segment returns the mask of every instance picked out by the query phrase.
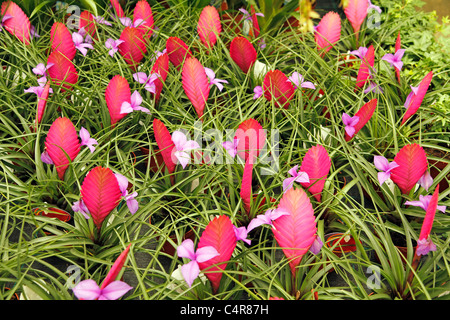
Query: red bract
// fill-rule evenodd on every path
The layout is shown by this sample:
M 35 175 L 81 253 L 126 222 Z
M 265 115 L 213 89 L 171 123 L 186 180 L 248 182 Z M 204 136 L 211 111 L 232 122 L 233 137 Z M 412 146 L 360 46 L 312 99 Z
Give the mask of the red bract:
M 251 14 L 252 24 L 253 34 L 256 39 L 258 37 L 260 33 L 260 29 L 259 24 L 257 18 L 256 12 L 253 5 L 251 5 Z
M 394 159 L 394 162 L 399 166 L 393 169 L 392 169 L 390 178 L 400 189 L 403 194 L 408 194 L 413 189 L 428 167 L 426 154 L 423 148 L 417 144 L 410 144 L 404 146 L 397 154 Z
M 355 33 L 356 33 L 356 37 L 358 38 L 358 34 L 361 26 L 363 22 L 367 15 L 367 11 L 369 6 L 369 2 L 365 0 L 349 0 L 347 6 L 344 10 L 344 12 L 347 18 L 350 22 Z
M 126 259 L 130 250 L 131 244 L 129 244 L 125 250 L 121 253 L 114 263 L 103 282 L 100 288 L 100 289 L 104 289 L 107 286 L 112 282 L 115 281 L 121 270 L 126 261 Z
M 325 50 L 321 53 L 321 57 L 332 48 L 334 44 L 338 42 L 340 38 L 341 28 L 341 22 L 340 18 L 338 14 L 334 12 L 328 12 L 321 20 L 316 29 L 315 34 L 315 40 L 319 51 Z
M 245 164 L 244 169 L 241 185 L 240 195 L 243 201 L 245 210 L 248 216 L 250 214 L 252 193 L 252 178 L 253 164 L 251 161 L 247 160 Z
M 217 41 L 217 39 L 220 34 L 222 30 L 219 14 L 216 8 L 212 6 L 205 6 L 202 11 L 199 18 L 197 29 L 200 39 L 204 45 L 208 48 L 212 48 Z
M 139 0 L 136 4 L 134 11 L 133 18 L 133 23 L 135 23 L 139 18 L 145 22 L 136 28 L 141 31 L 145 39 L 148 41 L 153 34 L 154 22 L 152 11 L 151 7 L 146 0 Z
M 41 122 L 45 109 L 47 101 L 49 95 L 50 87 L 50 82 L 48 82 L 45 86 L 43 91 L 39 97 L 38 98 L 37 110 L 36 117 L 36 130 L 38 125 Z
M 199 118 L 201 118 L 203 115 L 204 108 L 209 95 L 210 89 L 208 78 L 204 69 L 204 68 L 196 58 L 192 57 L 191 58 L 187 58 L 183 66 L 182 73 L 182 85 L 185 92 L 194 107 Z
M 2 17 L 9 14 L 12 18 L 8 19 L 3 23 L 3 27 L 9 32 L 13 35 L 17 37 L 19 40 L 27 45 L 30 44 L 30 29 L 31 25 L 27 16 L 17 4 L 11 1 L 7 1 L 2 3 L 1 9 L 1 13 Z
M 411 101 L 407 107 L 407 111 L 406 111 L 402 120 L 401 125 L 403 125 L 412 115 L 416 113 L 420 106 L 428 89 L 432 79 L 433 73 L 431 70 L 424 78 L 420 83 L 417 92 L 413 97 Z
M 177 163 L 173 161 L 172 156 L 173 150 L 175 146 L 172 140 L 171 135 L 169 131 L 165 125 L 160 120 L 155 118 L 153 121 L 153 127 L 155 139 L 165 164 L 168 170 L 169 174 L 174 172 Z
M 242 122 L 237 129 L 235 134 L 234 139 L 238 139 L 237 151 L 237 155 L 242 159 L 246 161 L 246 163 L 249 158 L 251 163 L 255 163 L 257 158 L 263 149 L 266 141 L 266 132 L 259 123 L 259 122 L 254 119 L 249 119 Z
M 401 50 L 401 43 L 400 30 L 398 33 L 398 36 L 396 40 L 395 47 L 395 52 L 397 52 L 400 48 Z M 395 68 L 395 72 L 396 72 L 397 79 L 400 85 L 401 80 L 400 75 L 400 70 L 397 68 Z
M 221 215 L 221 216 L 214 218 L 206 227 L 201 236 L 198 244 L 198 248 L 209 246 L 211 246 L 216 249 L 219 255 L 207 261 L 199 263 L 200 270 L 205 270 L 204 272 L 206 276 L 211 282 L 214 293 L 217 293 L 222 276 L 222 272 L 226 267 L 227 263 L 225 262 L 229 261 L 236 246 L 237 241 L 231 220 L 226 215 Z
M 131 92 L 128 81 L 120 75 L 115 75 L 110 81 L 105 91 L 105 98 L 106 102 L 109 112 L 111 120 L 111 126 L 114 127 L 117 122 L 127 115 L 121 112 L 121 107 L 123 102 L 131 103 Z
M 97 34 L 97 30 L 96 28 L 94 16 L 88 11 L 84 11 L 80 13 L 79 24 L 79 29 L 84 28 L 85 31 L 94 39 L 98 39 Z
M 116 14 L 119 18 L 125 17 L 124 11 L 123 10 L 118 0 L 110 0 L 112 7 L 113 7 Z
M 154 74 L 155 73 L 159 75 L 159 77 L 154 81 L 155 87 L 155 101 L 158 102 L 163 86 L 168 74 L 169 70 L 169 57 L 167 53 L 165 53 L 158 57 L 152 69 L 150 74 Z
M 80 150 L 80 144 L 76 130 L 70 119 L 63 117 L 55 119 L 49 130 L 45 142 L 45 146 L 49 156 L 55 165 L 59 179 L 63 180 L 65 172 L 70 164 L 77 156 Z
M 273 221 L 273 226 L 272 231 L 277 242 L 282 249 L 289 262 L 290 269 L 294 276 L 296 268 L 300 263 L 304 254 L 309 250 L 315 239 L 317 230 L 313 208 L 311 203 L 305 191 L 300 189 L 290 188 L 283 196 L 277 208 L 282 209 L 290 213 L 289 215 L 284 215 Z
M 69 60 L 73 60 L 76 54 L 76 49 L 72 39 L 72 36 L 66 25 L 60 22 L 55 22 L 52 26 L 50 34 L 50 41 L 52 52 L 56 51 L 61 53 L 65 57 Z
M 257 59 L 257 55 L 256 51 L 253 46 L 246 38 L 242 37 L 235 37 L 232 41 L 230 47 L 230 55 L 233 60 L 239 67 L 244 73 L 247 73 L 256 60 Z
M 331 160 L 326 149 L 322 145 L 318 145 L 310 148 L 305 155 L 303 159 L 300 171 L 308 174 L 309 179 L 309 183 L 302 182 L 301 184 L 303 187 L 308 189 L 311 194 L 315 197 L 317 201 L 321 202 L 321 195 L 328 175 L 331 167 Z
M 89 171 L 84 180 L 81 186 L 81 198 L 88 209 L 94 223 L 99 231 L 104 220 L 118 204 L 120 201 L 122 196 L 117 179 L 112 170 L 111 169 L 98 166 Z
M 186 58 L 191 57 L 192 57 L 192 53 L 187 45 L 180 38 L 174 37 L 169 37 L 166 42 L 166 51 L 169 57 L 170 62 L 177 68 L 184 62 Z
M 293 98 L 295 91 L 293 84 L 289 81 L 287 76 L 279 70 L 274 70 L 272 71 L 268 71 L 264 78 L 263 85 L 263 89 L 265 98 L 269 101 L 274 100 L 275 107 L 281 107 L 287 109 L 290 103 L 289 101 Z
M 376 98 L 371 100 L 362 106 L 355 115 L 359 117 L 359 119 L 358 123 L 354 126 L 355 130 L 355 132 L 351 138 L 346 132 L 345 135 L 345 140 L 348 141 L 352 139 L 364 126 L 370 119 L 372 116 L 376 108 L 377 104 L 377 100 Z
M 119 52 L 123 57 L 126 62 L 133 71 L 136 71 L 138 65 L 141 61 L 146 53 L 147 53 L 146 46 L 142 33 L 137 29 L 133 27 L 127 27 L 121 32 L 120 40 L 124 41 L 118 46 Z
M 366 82 L 369 81 L 371 73 L 373 69 L 374 65 L 375 54 L 374 53 L 374 49 L 373 45 L 370 45 L 365 56 L 362 59 L 362 61 L 360 67 L 358 71 L 356 82 L 356 86 L 355 91 L 359 88 L 363 87 Z
M 78 74 L 73 63 L 59 51 L 54 51 L 48 56 L 47 64 L 53 63 L 53 66 L 47 70 L 48 74 L 53 83 L 58 86 L 62 86 L 64 89 L 61 89 L 61 93 L 65 91 L 65 89 L 69 90 L 71 89 L 73 85 L 77 83 L 78 79 Z

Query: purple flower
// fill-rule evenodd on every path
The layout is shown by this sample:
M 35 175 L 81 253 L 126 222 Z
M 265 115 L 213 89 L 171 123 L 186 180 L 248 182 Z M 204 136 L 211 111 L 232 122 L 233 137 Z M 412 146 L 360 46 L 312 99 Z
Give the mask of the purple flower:
M 349 53 L 358 57 L 362 60 L 365 56 L 367 52 L 368 48 L 366 47 L 360 47 L 356 50 L 354 50 Z
M 260 48 L 260 49 L 264 49 L 266 46 L 265 40 L 262 38 L 258 40 L 258 44 Z
M 132 112 L 135 111 L 141 111 L 150 114 L 150 113 L 149 109 L 140 106 L 143 100 L 141 96 L 138 91 L 134 91 L 132 95 L 131 96 L 131 103 L 124 101 L 121 106 L 121 114 L 127 113 L 127 114 Z
M 151 59 L 152 63 L 154 61 L 162 55 L 166 53 L 167 51 L 166 47 L 162 52 L 157 50 L 157 51 L 154 52 L 154 54 Z
M 109 38 L 105 43 L 106 48 L 111 49 L 109 50 L 109 54 L 112 58 L 114 56 L 114 52 L 115 54 L 118 50 L 118 46 L 125 41 L 121 40 L 116 40 Z
M 267 224 L 273 227 L 273 221 L 284 215 L 289 215 L 291 214 L 287 211 L 283 209 L 277 208 L 279 209 L 268 209 L 263 215 L 259 215 L 250 221 L 249 225 L 247 227 L 247 232 L 249 232 L 260 225 Z
M 405 52 L 405 49 L 400 49 L 396 51 L 394 55 L 392 54 L 385 54 L 381 59 L 386 61 L 400 71 L 402 69 L 403 63 L 401 60 Z
M 82 56 L 86 56 L 88 50 L 86 49 L 93 49 L 93 48 L 92 44 L 88 43 L 84 43 L 84 38 L 82 34 L 75 32 L 72 35 L 72 39 L 76 49 L 77 49 L 84 55 Z M 85 29 L 83 28 L 82 28 L 83 30 Z
M 263 92 L 263 90 L 262 86 L 256 86 L 253 91 L 254 91 L 254 94 L 253 99 L 256 99 L 262 96 Z
M 45 84 L 44 82 L 44 85 L 39 84 L 41 85 L 37 86 L 32 86 L 27 89 L 24 90 L 25 93 L 33 93 L 37 95 L 38 97 L 42 97 L 41 96 L 44 90 Z M 49 92 L 53 92 L 54 91 L 50 88 Z M 40 79 L 44 78 L 46 77 L 43 77 Z
M 47 70 L 55 64 L 51 63 L 50 63 L 46 65 L 42 64 L 44 63 L 39 63 L 36 67 L 32 69 L 33 73 L 36 75 L 45 76 Z
M 416 96 L 419 87 L 409 86 L 411 87 L 411 91 L 407 97 L 405 101 L 404 106 L 407 110 L 408 109 L 410 104 L 415 96 Z
M 103 24 L 108 26 L 112 26 L 112 24 L 110 22 L 106 21 L 104 17 L 98 16 L 93 16 L 95 21 L 100 24 Z
M 80 281 L 72 290 L 74 294 L 78 299 L 83 300 L 117 300 L 130 290 L 132 287 L 122 281 L 114 281 L 108 284 L 105 288 L 101 289 L 95 281 L 91 279 Z
M 239 143 L 239 139 L 234 139 L 231 141 L 226 141 L 222 143 L 222 146 L 225 148 L 232 158 L 233 158 L 236 156 L 237 152 L 237 148 Z
M 247 239 L 248 233 L 247 228 L 244 226 L 239 228 L 235 226 L 233 226 L 237 241 L 241 240 L 248 244 L 249 245 L 251 244 L 251 240 Z
M 384 92 L 382 88 L 374 82 L 372 81 L 371 80 L 368 86 L 364 91 L 364 93 L 375 92 L 373 93 L 378 93 L 380 94 Z
M 317 234 L 316 237 L 314 241 L 309 250 L 310 251 L 315 255 L 319 253 L 323 245 L 323 243 L 319 236 Z
M 119 18 L 120 22 L 126 27 L 135 27 L 135 28 L 140 26 L 141 25 L 145 23 L 145 20 L 141 19 L 137 19 L 134 23 L 132 22 L 131 18 L 127 17 L 121 17 L 123 18 Z
M 79 212 L 87 219 L 91 218 L 90 217 L 89 215 L 90 213 L 87 207 L 81 198 L 79 201 L 74 202 L 72 206 L 72 210 L 75 212 Z
M 128 183 L 129 185 L 128 179 L 124 176 L 118 173 L 115 173 L 115 175 L 119 185 L 119 188 L 122 194 L 122 196 L 126 202 L 128 208 L 131 213 L 132 214 L 136 213 L 139 207 L 137 200 L 134 198 L 138 195 L 137 192 L 133 192 L 132 194 L 128 194 Z
M 371 0 L 368 0 L 369 5 L 368 10 L 369 12 L 371 8 L 372 9 L 376 10 L 379 13 L 381 14 L 382 11 L 380 7 L 378 6 L 373 5 L 371 2 Z
M 151 74 L 148 76 L 143 72 L 138 72 L 133 74 L 133 78 L 138 82 L 142 84 L 145 84 L 144 88 L 148 91 L 154 94 L 156 91 L 156 86 L 154 82 L 159 76 L 159 74 L 155 73 Z
M 421 208 L 425 211 L 427 211 L 432 195 L 428 195 L 424 196 L 423 195 L 419 195 L 419 200 L 415 201 L 406 201 L 405 204 L 406 205 L 416 206 Z M 446 206 L 439 206 L 438 204 L 437 209 L 443 213 L 445 213 L 446 209 Z
M 189 287 L 191 287 L 194 280 L 199 276 L 200 270 L 198 263 L 205 262 L 219 255 L 219 254 L 215 248 L 211 246 L 207 246 L 197 249 L 197 251 L 194 250 L 194 242 L 190 239 L 185 239 L 182 243 L 177 249 L 178 257 L 183 258 L 187 258 L 191 260 L 190 262 L 186 264 L 181 267 L 181 272 L 185 280 Z
M 293 72 L 293 74 L 289 77 L 287 81 L 291 82 L 297 90 L 299 87 L 306 88 L 315 89 L 315 87 L 313 83 L 311 82 L 305 82 L 303 76 L 297 72 Z
M 31 25 L 30 28 L 30 37 L 31 39 L 35 38 L 39 38 L 40 36 L 36 31 L 36 29 L 34 25 Z
M 433 183 L 433 179 L 431 175 L 429 170 L 427 170 L 418 181 L 419 185 L 423 187 L 427 192 L 429 188 L 430 188 Z
M 417 242 L 416 254 L 419 256 L 428 254 L 429 251 L 436 251 L 437 247 L 436 246 L 432 241 L 429 235 L 427 238 L 422 239 L 418 239 Z
M 41 157 L 40 157 L 42 162 L 44 163 L 53 165 L 54 164 L 52 159 L 50 157 L 47 151 L 45 150 L 46 151 L 42 152 Z
M 387 179 L 389 179 L 391 174 L 391 170 L 399 166 L 396 162 L 392 161 L 394 162 L 389 163 L 387 159 L 385 157 L 381 156 L 375 156 L 374 159 L 374 164 L 377 169 L 382 171 L 383 172 L 378 172 L 378 180 L 381 186 Z
M 342 115 L 342 120 L 345 126 L 345 130 L 347 134 L 351 137 L 353 136 L 355 132 L 355 128 L 354 127 L 359 121 L 359 117 L 357 116 L 350 117 L 348 114 L 344 113 Z
M 3 30 L 4 22 L 14 17 L 8 14 L 5 14 L 2 18 L 2 19 L 0 23 L 0 31 L 2 31 Z
M 95 151 L 95 147 L 92 145 L 97 144 L 98 146 L 98 143 L 96 139 L 90 137 L 90 132 L 89 134 L 88 130 L 83 127 L 80 130 L 79 135 L 81 139 L 81 146 L 87 146 L 90 150 L 92 154 Z
M 305 172 L 297 172 L 298 170 L 298 165 L 295 165 L 295 166 L 288 171 L 288 172 L 292 177 L 284 179 L 283 184 L 283 192 L 285 192 L 291 188 L 292 188 L 294 182 L 303 183 L 308 183 L 310 182 L 308 174 Z
M 228 81 L 215 78 L 215 74 L 213 70 L 208 68 L 204 67 L 204 69 L 208 78 L 209 78 L 210 83 L 210 87 L 212 87 L 212 85 L 216 85 L 218 87 L 219 91 L 222 91 L 223 87 L 224 86 L 220 83 L 227 83 L 228 85 Z
M 194 149 L 200 148 L 199 144 L 196 141 L 192 140 L 187 140 L 187 138 L 185 134 L 180 131 L 174 131 L 172 135 L 172 142 L 174 143 L 175 147 L 176 150 L 174 154 L 184 169 L 188 163 L 190 159 L 190 157 L 188 153 L 187 152 Z
M 247 20 L 252 21 L 252 19 L 251 15 L 246 9 L 242 8 L 241 8 L 238 10 L 244 14 L 243 20 Z M 264 17 L 264 14 L 260 13 L 255 13 L 256 16 L 259 16 Z

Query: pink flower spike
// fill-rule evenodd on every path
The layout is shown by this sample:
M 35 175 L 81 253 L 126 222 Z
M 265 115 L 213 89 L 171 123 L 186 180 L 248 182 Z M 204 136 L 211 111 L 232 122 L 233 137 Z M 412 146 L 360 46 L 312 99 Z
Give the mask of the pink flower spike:
M 419 87 L 410 86 L 411 90 L 411 91 L 407 97 L 404 104 L 404 106 L 407 110 L 410 105 L 414 97 L 417 95 Z
M 354 135 L 355 131 L 355 126 L 359 121 L 359 116 L 356 116 L 350 117 L 348 114 L 344 113 L 342 115 L 342 120 L 345 126 L 345 130 L 347 134 L 351 137 Z
M 80 212 L 86 219 L 90 219 L 89 212 L 89 210 L 81 198 L 79 201 L 74 202 L 72 206 L 72 210 L 75 212 Z
M 233 226 L 237 242 L 239 240 L 241 240 L 248 244 L 249 245 L 251 244 L 251 240 L 247 239 L 248 233 L 247 228 L 243 226 L 244 227 L 239 227 Z
M 425 217 L 423 221 L 420 233 L 418 239 L 417 243 L 416 256 L 425 255 L 430 251 L 435 251 L 437 247 L 433 243 L 430 237 L 435 216 L 438 204 L 439 190 L 439 183 L 429 201 L 428 206 L 426 210 Z
M 323 245 L 323 243 L 319 236 L 317 234 L 316 237 L 314 241 L 309 250 L 310 251 L 315 255 L 317 255 L 320 251 Z
M 391 172 L 391 170 L 399 166 L 396 162 L 392 161 L 390 164 L 388 161 L 385 157 L 381 156 L 375 156 L 374 159 L 374 164 L 377 169 L 382 171 L 383 172 L 378 172 L 378 179 L 381 186 L 386 180 L 390 178 Z
M 130 113 L 134 111 L 141 111 L 149 114 L 150 113 L 149 109 L 140 106 L 143 100 L 141 96 L 138 91 L 134 91 L 132 95 L 131 96 L 131 103 L 125 101 L 122 103 L 120 113 L 122 114 L 126 113 L 124 114 Z
M 194 242 L 190 239 L 185 239 L 182 243 L 177 249 L 178 257 L 190 259 L 191 261 L 181 267 L 181 272 L 185 280 L 189 287 L 191 287 L 194 280 L 198 277 L 200 270 L 198 263 L 204 262 L 209 260 L 219 255 L 219 254 L 215 248 L 211 246 L 207 246 L 200 248 L 196 251 L 194 249 Z
M 407 201 L 406 200 L 405 205 L 416 206 L 421 208 L 426 211 L 427 211 L 432 195 L 428 195 L 424 196 L 425 195 L 419 195 L 419 200 L 413 201 Z M 437 209 L 443 213 L 445 213 L 446 209 L 446 206 L 439 206 L 438 204 Z
M 222 91 L 223 87 L 224 86 L 220 83 L 227 83 L 228 85 L 228 81 L 220 79 L 215 78 L 215 74 L 213 70 L 208 68 L 204 67 L 205 72 L 210 82 L 210 87 L 212 87 L 212 85 L 216 85 L 218 87 L 219 91 Z
M 47 151 L 45 150 L 46 151 L 42 152 L 41 157 L 41 161 L 44 163 L 53 165 L 54 164 Z
M 76 49 L 77 49 L 84 55 L 82 56 L 86 56 L 87 52 L 87 49 L 93 49 L 93 48 L 92 44 L 88 43 L 84 43 L 83 35 L 79 34 L 81 33 L 74 32 L 72 35 L 72 39 Z
M 105 43 L 106 48 L 109 48 L 109 54 L 112 58 L 114 55 L 118 50 L 119 45 L 125 41 L 123 40 L 116 40 L 109 38 Z
M 172 137 L 172 142 L 174 143 L 176 151 L 174 153 L 175 156 L 184 169 L 189 162 L 190 158 L 190 157 L 188 153 L 186 152 L 196 149 L 200 148 L 199 144 L 196 141 L 192 140 L 187 140 L 187 138 L 185 134 L 180 131 L 174 131 L 171 137 Z
M 311 82 L 305 82 L 303 76 L 297 72 L 293 72 L 293 74 L 289 77 L 287 81 L 291 82 L 297 90 L 300 86 L 302 88 L 306 88 L 315 89 L 315 87 L 313 83 Z
M 236 156 L 237 152 L 237 148 L 239 143 L 239 139 L 233 139 L 233 141 L 226 141 L 222 143 L 222 145 L 228 152 L 233 159 Z
M 93 138 L 91 138 L 89 132 L 83 126 L 80 130 L 79 135 L 81 139 L 81 146 L 87 146 L 90 150 L 92 154 L 95 150 L 94 144 L 98 144 L 97 140 Z
M 294 182 L 303 183 L 310 183 L 309 177 L 307 173 L 305 172 L 297 172 L 298 170 L 298 165 L 296 165 L 288 171 L 288 173 L 293 177 L 287 178 L 283 181 L 283 192 L 285 192 L 291 188 L 292 187 L 293 187 Z
M 419 185 L 423 187 L 427 192 L 429 188 L 433 183 L 433 179 L 431 175 L 429 170 L 427 170 L 418 181 Z
M 386 61 L 390 64 L 394 66 L 396 69 L 400 71 L 402 69 L 403 63 L 401 60 L 405 52 L 405 49 L 400 49 L 396 51 L 394 55 L 392 54 L 386 54 L 380 59 Z
M 253 98 L 254 100 L 257 99 L 263 95 L 263 90 L 262 86 L 256 86 L 253 91 L 254 91 L 254 95 Z
M 267 224 L 273 227 L 273 221 L 284 215 L 289 215 L 291 214 L 287 211 L 283 209 L 277 209 L 269 209 L 262 215 L 257 215 L 257 217 L 251 220 L 248 226 L 247 227 L 247 232 L 249 232 L 260 225 Z
M 130 290 L 133 288 L 124 282 L 120 281 L 114 281 L 107 285 L 105 288 L 101 289 L 95 281 L 91 279 L 80 281 L 73 289 L 74 295 L 80 300 L 117 300 Z

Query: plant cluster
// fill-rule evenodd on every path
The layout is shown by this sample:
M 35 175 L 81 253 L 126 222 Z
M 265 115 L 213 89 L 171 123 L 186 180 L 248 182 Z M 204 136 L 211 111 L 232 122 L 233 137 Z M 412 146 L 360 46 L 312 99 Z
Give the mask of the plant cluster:
M 0 296 L 4 299 L 119 299 L 177 300 L 182 299 L 326 299 L 447 299 L 450 291 L 449 219 L 446 213 L 450 191 L 448 112 L 448 55 L 442 54 L 436 41 L 415 36 L 412 26 L 421 21 L 413 8 L 416 2 L 351 0 L 342 1 L 342 13 L 317 14 L 312 1 L 228 1 L 193 1 L 82 1 L 72 4 L 81 11 L 75 15 L 50 1 L 18 3 L 8 0 L 1 3 L 0 62 L 0 191 Z

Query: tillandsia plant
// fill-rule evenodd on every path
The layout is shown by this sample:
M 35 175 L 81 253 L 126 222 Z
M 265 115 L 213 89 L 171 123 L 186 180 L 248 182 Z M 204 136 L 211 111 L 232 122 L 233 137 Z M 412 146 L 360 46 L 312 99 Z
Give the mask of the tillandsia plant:
M 427 15 L 412 10 L 416 1 L 397 2 L 356 0 L 343 1 L 339 11 L 323 12 L 315 1 L 123 1 L 119 0 L 51 2 L 3 0 L 0 7 L 0 297 L 26 299 L 211 299 L 233 300 L 286 299 L 448 299 L 449 285 L 448 229 L 449 161 L 448 131 L 435 129 L 437 121 L 449 119 L 442 107 L 450 94 L 447 83 L 448 59 L 437 50 L 437 42 L 428 38 L 431 29 L 444 30 Z M 423 38 L 417 34 L 421 23 L 426 30 Z

